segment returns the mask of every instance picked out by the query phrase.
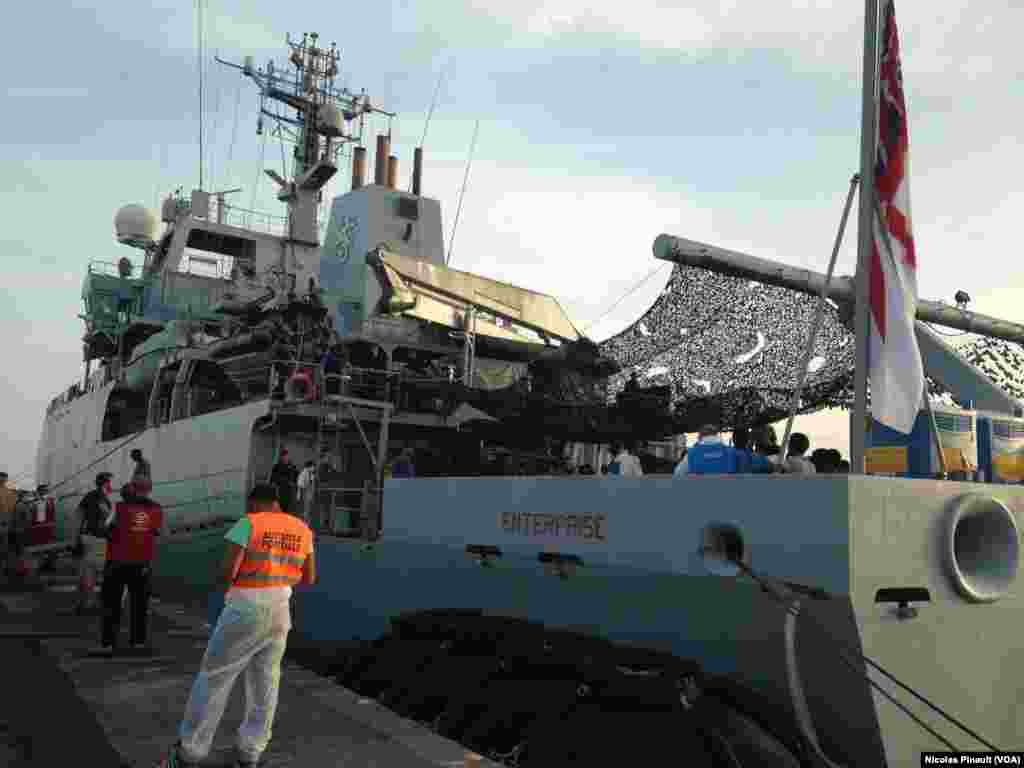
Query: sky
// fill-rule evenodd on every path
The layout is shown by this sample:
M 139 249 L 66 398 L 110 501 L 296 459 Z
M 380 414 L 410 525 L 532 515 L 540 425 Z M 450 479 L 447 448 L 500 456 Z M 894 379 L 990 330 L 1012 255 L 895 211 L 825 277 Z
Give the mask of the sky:
M 218 66 L 211 57 L 285 61 L 284 35 L 316 31 L 340 46 L 343 82 L 399 116 L 392 128 L 404 187 L 439 76 L 442 84 L 425 143 L 424 194 L 441 199 L 446 241 L 450 234 L 475 122 L 481 125 L 453 250 L 453 266 L 555 295 L 578 326 L 599 341 L 641 316 L 665 283 L 669 264 L 609 313 L 608 309 L 657 265 L 650 247 L 663 231 L 824 272 L 850 178 L 858 170 L 863 6 L 850 1 L 693 0 L 685 7 L 644 0 L 626 4 L 604 0 L 397 0 L 358 4 L 205 0 L 204 174 L 208 190 L 243 187 L 234 203 L 281 214 L 261 167 L 282 168 L 279 142 L 256 137 L 256 90 L 239 72 Z M 45 406 L 81 374 L 81 285 L 88 263 L 141 255 L 113 240 L 113 216 L 124 203 L 151 205 L 179 186 L 188 191 L 199 184 L 197 6 L 187 2 L 106 0 L 94 6 L 25 3 L 18 12 L 20 33 L 5 41 L 6 108 L 0 136 L 5 264 L 0 319 L 8 340 L 7 371 L 0 384 L 6 427 L 0 434 L 0 461 L 13 476 L 30 477 Z M 910 127 L 912 205 L 922 297 L 951 301 L 955 290 L 967 290 L 977 311 L 1022 322 L 1019 231 L 1024 146 L 1018 139 L 1024 107 L 1024 60 L 1018 50 L 1024 7 L 1012 1 L 899 0 L 897 8 Z M 825 413 L 797 419 L 816 447 L 847 448 L 847 414 Z M 836 273 L 854 273 L 855 228 L 849 230 Z M 347 168 L 328 187 L 330 197 L 347 191 Z

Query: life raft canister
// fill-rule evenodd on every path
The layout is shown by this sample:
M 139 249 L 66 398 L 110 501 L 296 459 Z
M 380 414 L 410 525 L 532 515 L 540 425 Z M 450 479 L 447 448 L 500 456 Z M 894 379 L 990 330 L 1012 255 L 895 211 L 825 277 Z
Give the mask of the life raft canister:
M 304 370 L 298 370 L 290 376 L 285 385 L 285 394 L 287 399 L 294 400 L 311 400 L 316 398 L 316 387 L 312 377 L 308 371 Z

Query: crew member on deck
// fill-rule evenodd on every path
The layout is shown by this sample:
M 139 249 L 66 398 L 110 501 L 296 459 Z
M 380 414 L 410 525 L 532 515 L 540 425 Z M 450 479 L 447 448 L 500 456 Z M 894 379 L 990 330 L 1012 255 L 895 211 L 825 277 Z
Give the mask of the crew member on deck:
M 737 473 L 742 473 L 764 474 L 773 472 L 774 466 L 766 457 L 749 450 L 750 436 L 749 430 L 744 427 L 738 427 L 733 431 L 732 440 L 733 445 L 737 453 Z
M 312 531 L 304 522 L 279 510 L 273 485 L 257 485 L 249 495 L 247 514 L 226 534 L 227 548 L 223 564 L 222 587 L 226 592 L 224 606 L 216 622 L 179 727 L 179 739 L 159 768 L 195 767 L 208 756 L 231 691 L 239 675 L 244 673 L 246 698 L 245 714 L 237 736 L 238 766 L 256 766 L 269 743 L 277 703 L 281 666 L 291 625 L 289 601 L 294 584 L 312 585 L 316 581 Z
M 785 468 L 788 473 L 805 475 L 816 474 L 815 466 L 804 456 L 810 445 L 808 437 L 802 433 L 793 433 L 790 438 L 788 452 L 788 456 L 784 463 Z
M 716 425 L 705 425 L 700 429 L 697 443 L 689 449 L 688 453 L 677 466 L 673 474 L 677 476 L 713 474 L 736 474 L 739 470 L 736 447 L 724 445 Z
M 611 445 L 611 452 L 613 456 L 613 460 L 609 465 L 608 474 L 626 477 L 642 477 L 644 473 L 639 460 L 635 454 L 635 443 L 632 451 L 621 443 L 616 442 Z
M 132 449 L 130 456 L 135 463 L 135 467 L 131 479 L 132 483 L 137 480 L 144 479 L 148 480 L 152 483 L 151 465 L 149 461 L 144 458 L 141 449 Z
M 392 466 L 392 477 L 399 478 L 416 478 L 416 473 L 413 458 L 413 452 L 411 448 L 405 448 L 396 459 Z
M 315 485 L 317 481 L 314 462 L 309 459 L 305 464 L 297 479 L 298 501 L 301 506 L 303 520 L 309 525 L 312 520 L 312 510 L 316 494 Z
M 298 477 L 299 471 L 290 458 L 288 448 L 282 448 L 278 462 L 273 466 L 270 477 L 270 483 L 277 488 L 280 505 L 283 511 L 291 513 L 295 491 L 295 486 Z

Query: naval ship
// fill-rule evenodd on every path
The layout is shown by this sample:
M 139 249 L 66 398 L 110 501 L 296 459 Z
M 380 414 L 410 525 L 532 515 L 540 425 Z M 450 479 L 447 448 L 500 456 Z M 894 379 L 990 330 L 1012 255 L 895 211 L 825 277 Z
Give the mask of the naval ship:
M 166 508 L 169 530 L 153 573 L 156 588 L 210 592 L 225 529 L 243 514 L 245 492 L 268 475 L 282 451 L 322 466 L 317 510 L 319 583 L 294 597 L 293 643 L 338 654 L 331 671 L 342 682 L 507 765 L 569 765 L 686 750 L 678 758 L 706 765 L 917 766 L 923 751 L 1016 749 L 1022 745 L 1020 599 L 1016 589 L 1024 490 L 1008 482 L 979 484 L 927 478 L 904 467 L 893 476 L 556 477 L 546 469 L 568 445 L 601 445 L 617 437 L 667 438 L 683 430 L 657 386 L 630 392 L 609 383 L 629 372 L 579 332 L 553 297 L 453 269 L 445 263 L 439 202 L 422 194 L 423 152 L 417 148 L 409 191 L 402 191 L 387 134 L 376 137 L 373 183 L 367 183 L 366 116 L 385 113 L 365 96 L 336 87 L 338 52 L 309 35 L 288 44 L 290 69 L 230 63 L 259 86 L 262 115 L 279 118 L 266 104 L 286 104 L 296 151 L 292 178 L 269 171 L 288 216 L 276 221 L 229 205 L 223 192 L 170 196 L 157 216 L 138 205 L 121 208 L 114 221 L 117 241 L 142 252 L 142 262 L 89 263 L 83 287 L 86 375 L 48 405 L 39 449 L 36 481 L 49 487 L 59 540 L 71 540 L 75 505 L 100 470 L 127 479 L 135 447 L 152 463 L 154 497 Z M 675 279 L 693 269 L 831 301 L 838 318 L 854 301 L 853 279 L 836 280 L 665 234 L 655 241 L 654 256 L 676 262 Z M 971 407 L 969 431 L 982 408 L 1006 421 L 1019 417 L 1019 404 L 921 325 L 919 332 L 927 373 Z M 1022 327 L 929 302 L 919 302 L 918 319 L 1020 342 Z M 418 478 L 386 478 L 388 460 L 404 446 L 437 453 Z M 337 172 L 340 157 L 351 163 L 351 190 L 330 202 L 326 224 L 320 220 L 323 186 Z M 322 364 L 326 349 L 337 350 L 337 365 Z M 644 319 L 628 332 L 653 336 Z

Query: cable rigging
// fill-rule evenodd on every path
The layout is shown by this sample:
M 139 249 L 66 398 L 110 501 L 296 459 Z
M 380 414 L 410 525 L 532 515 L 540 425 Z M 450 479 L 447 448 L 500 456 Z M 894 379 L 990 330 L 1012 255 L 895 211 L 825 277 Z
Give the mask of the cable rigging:
M 870 677 L 862 672 L 854 661 L 856 659 L 871 667 L 917 699 L 946 720 L 994 752 L 1001 752 L 999 748 L 910 686 L 899 679 L 876 662 L 859 651 L 840 641 L 836 640 L 832 633 L 813 615 L 804 614 L 810 622 L 835 649 L 841 661 L 857 674 L 862 675 L 871 687 L 895 705 L 916 723 L 945 746 L 954 751 L 961 751 L 912 712 Z M 736 558 L 727 558 L 734 565 L 760 585 L 763 591 L 782 604 L 787 613 L 795 618 L 800 615 L 798 607 L 794 608 L 793 601 L 782 594 L 780 589 Z
M 630 288 L 603 313 L 589 322 L 584 326 L 584 330 L 588 329 L 615 310 L 623 301 L 634 293 L 651 279 L 658 271 L 671 266 L 671 264 L 661 263 L 652 268 L 644 277 Z

